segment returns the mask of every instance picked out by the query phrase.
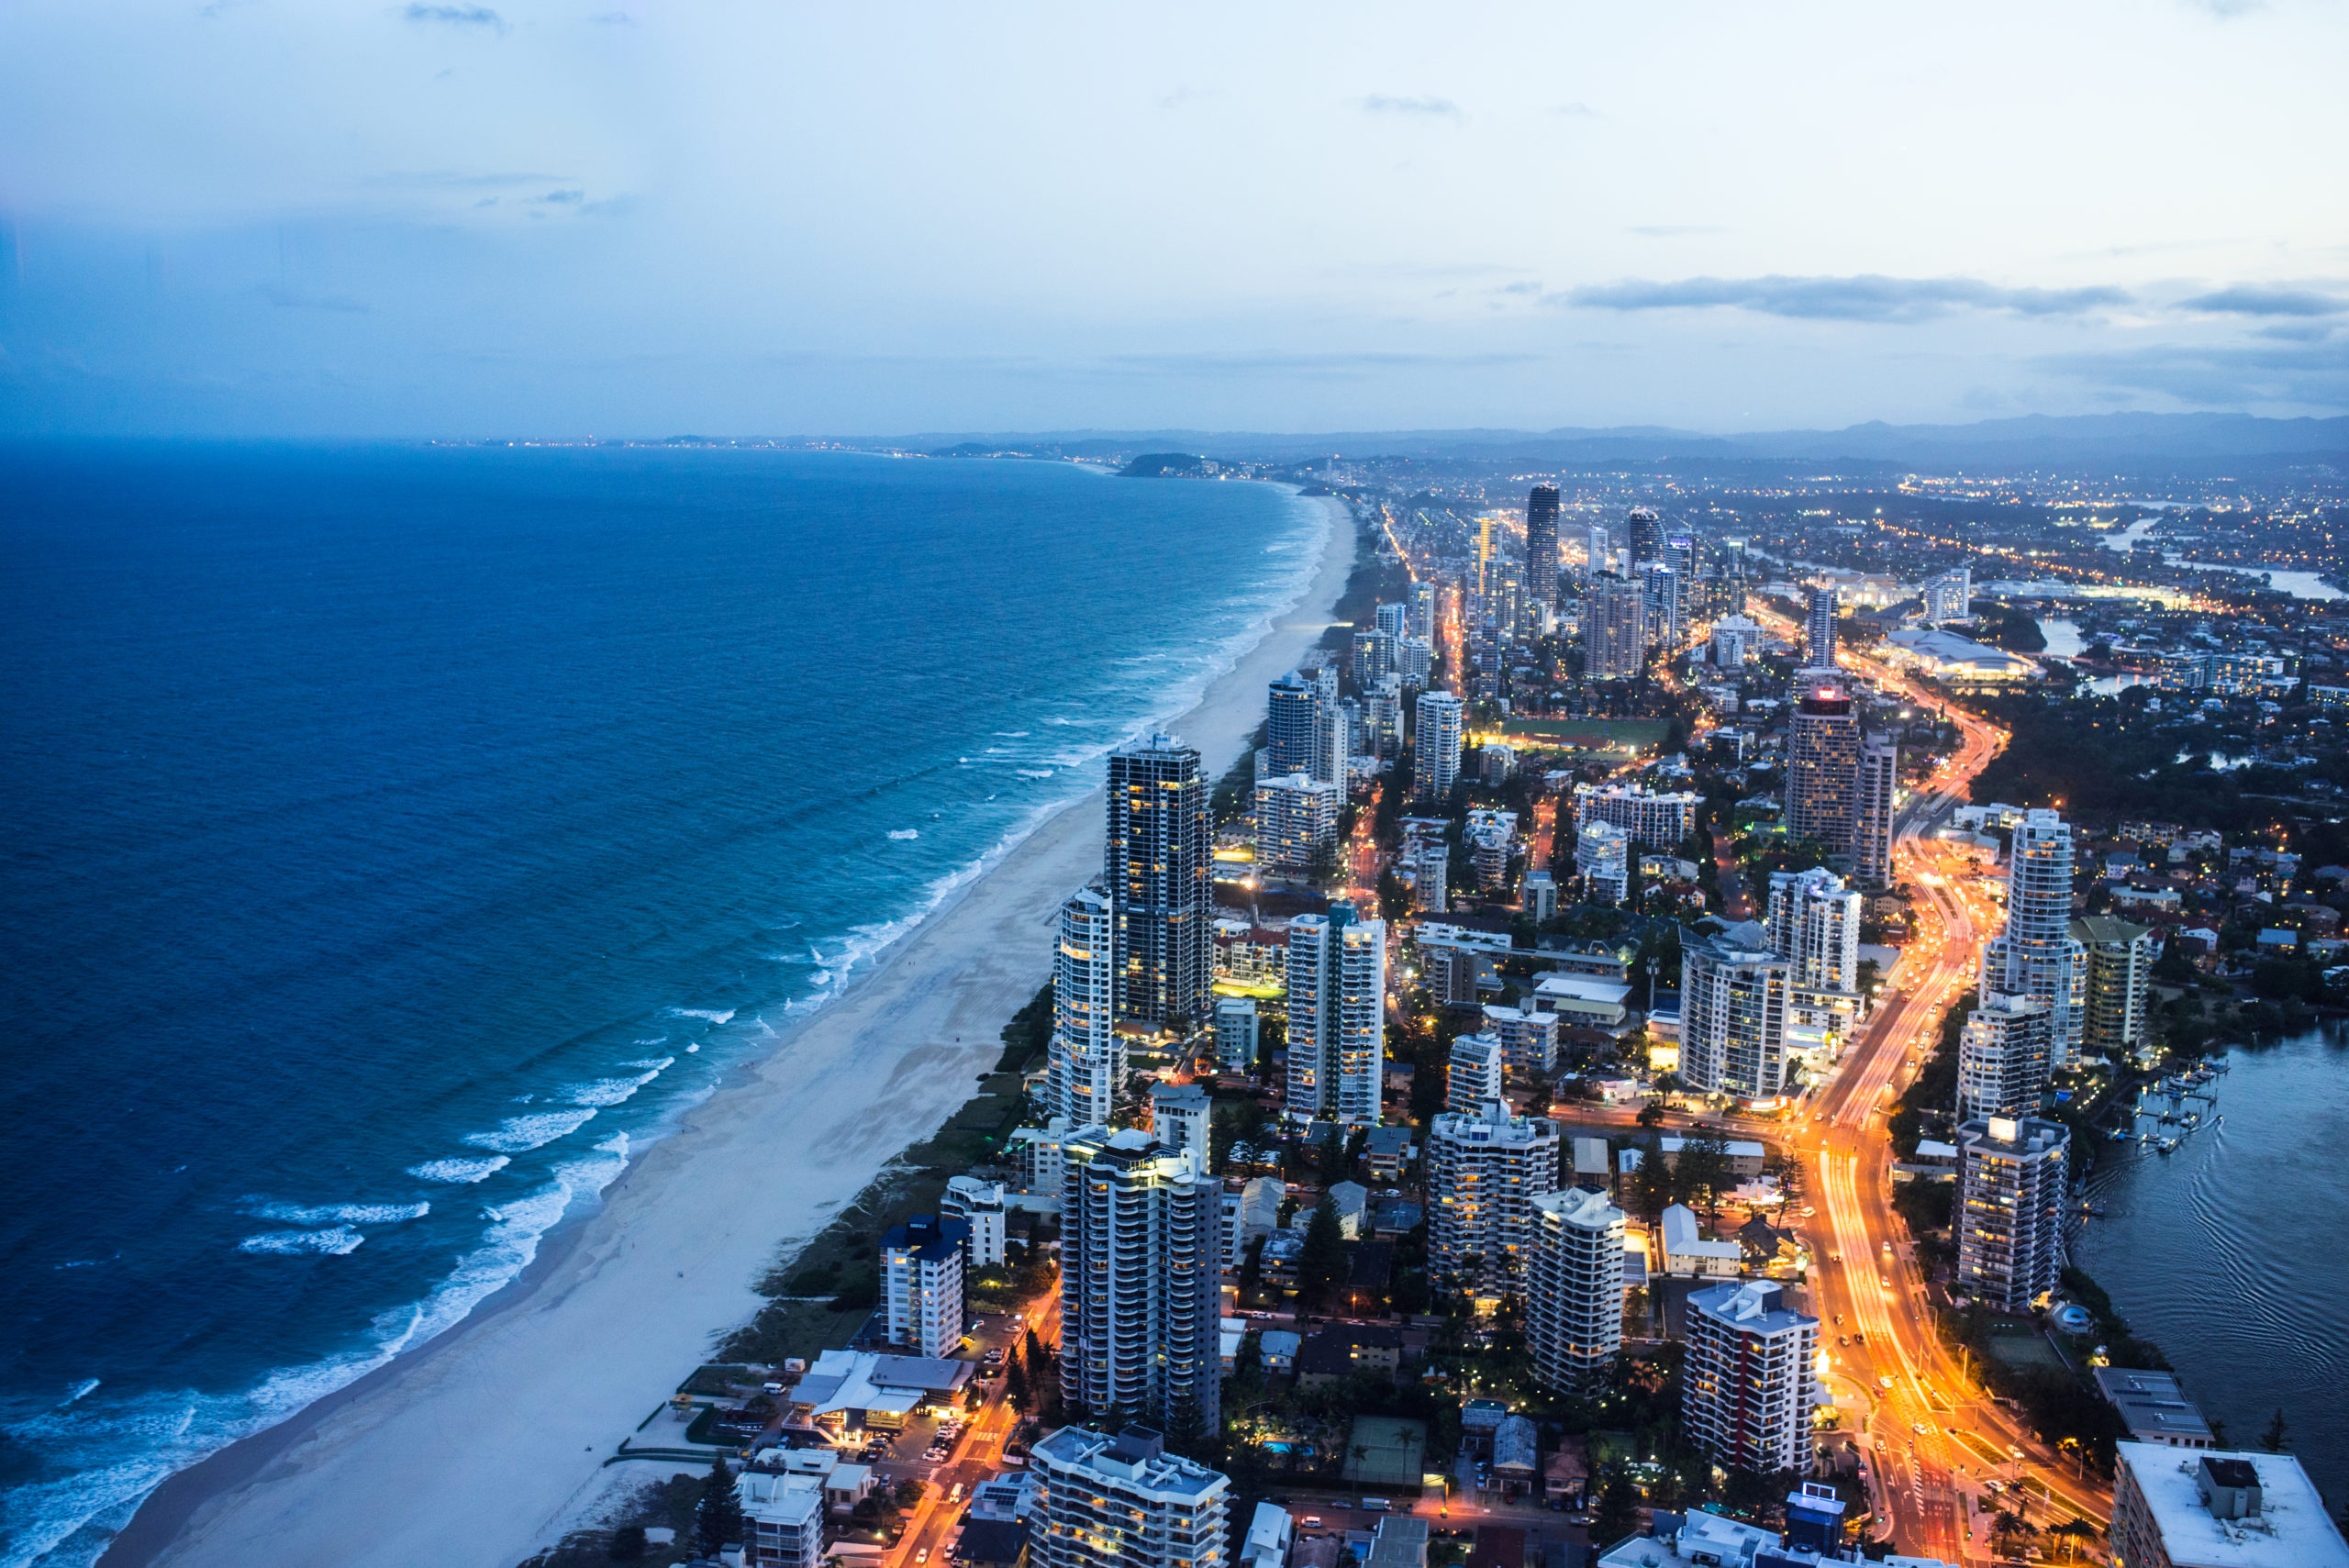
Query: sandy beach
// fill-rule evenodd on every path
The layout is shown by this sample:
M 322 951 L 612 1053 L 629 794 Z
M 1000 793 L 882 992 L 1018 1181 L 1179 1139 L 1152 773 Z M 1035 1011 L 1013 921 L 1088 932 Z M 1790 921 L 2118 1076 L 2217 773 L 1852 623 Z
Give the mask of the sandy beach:
M 764 1304 L 752 1288 L 785 1246 L 810 1239 L 896 1154 L 943 1125 L 996 1062 L 999 1029 L 1045 979 L 1056 903 L 1100 868 L 1102 823 L 1097 793 L 1055 817 L 882 959 L 835 1003 L 807 1019 L 634 1163 L 585 1221 L 557 1230 L 530 1269 L 454 1329 L 271 1429 L 224 1450 L 160 1486 L 101 1560 L 105 1567 L 324 1568 L 328 1566 L 509 1568 L 568 1527 L 610 1478 L 601 1462 L 725 1335 Z M 1335 526 L 1301 602 L 1171 729 L 1203 752 L 1211 779 L 1230 766 L 1263 718 L 1265 686 L 1320 637 L 1353 564 L 1355 532 L 1342 504 L 1329 500 Z

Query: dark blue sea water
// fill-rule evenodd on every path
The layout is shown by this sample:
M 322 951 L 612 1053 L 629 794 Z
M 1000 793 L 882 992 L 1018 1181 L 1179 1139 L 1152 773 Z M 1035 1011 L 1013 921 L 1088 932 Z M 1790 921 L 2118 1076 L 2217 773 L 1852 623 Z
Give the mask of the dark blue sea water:
M 2214 1088 L 2220 1124 L 2194 1131 L 2172 1155 L 2120 1150 L 2097 1172 L 2090 1191 L 2106 1218 L 2088 1220 L 2074 1250 L 2080 1264 L 2104 1286 L 2134 1331 L 2160 1345 L 2204 1416 L 2221 1422 L 2230 1446 L 2253 1448 L 2278 1407 L 2285 1412 L 2291 1446 L 2336 1512 L 2349 1502 L 2349 1416 L 2338 1396 L 2349 1368 L 2349 1249 L 2342 1245 L 2349 1185 L 2349 1036 L 2336 1026 L 2268 1046 L 2235 1049 Z
M 835 989 L 1055 805 L 1092 787 L 1104 750 L 1180 707 L 1300 592 L 1326 524 L 1319 506 L 1259 484 L 1121 481 L 1059 463 L 896 460 L 844 454 L 640 450 L 181 448 L 0 450 L 1 924 L 9 1130 L 0 1203 L 0 1563 L 83 1563 L 161 1476 L 448 1326 L 526 1264 L 547 1228 L 585 1205 L 721 1068 Z

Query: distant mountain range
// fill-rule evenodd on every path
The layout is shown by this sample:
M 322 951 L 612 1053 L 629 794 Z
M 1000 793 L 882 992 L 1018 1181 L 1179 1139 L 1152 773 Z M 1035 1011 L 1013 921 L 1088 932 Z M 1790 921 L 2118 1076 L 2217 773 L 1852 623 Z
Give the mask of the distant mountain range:
M 1289 434 L 1186 430 L 944 433 L 893 438 L 887 444 L 948 453 L 1032 452 L 1099 457 L 1179 452 L 1244 462 L 1297 462 L 1319 456 L 1411 458 L 1433 462 L 1518 462 L 1546 466 L 1616 462 L 1740 465 L 1828 462 L 1967 468 L 2109 468 L 2125 472 L 2222 473 L 2232 464 L 2260 472 L 2307 465 L 2349 466 L 2349 417 L 2278 419 L 2221 413 L 2124 414 L 2067 417 L 2032 416 L 1962 425 L 1891 425 L 1875 421 L 1831 431 L 1796 430 L 1717 435 L 1657 427 L 1565 428 L 1539 432 L 1485 428 Z

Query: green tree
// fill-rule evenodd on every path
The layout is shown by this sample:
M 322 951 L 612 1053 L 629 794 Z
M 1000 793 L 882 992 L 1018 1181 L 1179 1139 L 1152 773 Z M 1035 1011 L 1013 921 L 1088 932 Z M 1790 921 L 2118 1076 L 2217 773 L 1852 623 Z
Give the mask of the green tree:
M 2289 1449 L 2289 1440 L 2288 1427 L 2283 1410 L 2278 1407 L 2268 1426 L 2258 1440 L 2261 1449 L 2270 1453 L 2282 1453 Z
M 1639 1527 L 1640 1495 L 1635 1485 L 1626 1477 L 1619 1476 L 1609 1483 L 1601 1496 L 1589 1530 L 1592 1545 L 1602 1549 L 1636 1532 Z
M 1325 1195 L 1309 1218 L 1297 1264 L 1299 1306 L 1310 1310 L 1325 1310 L 1342 1284 L 1347 1270 L 1341 1229 L 1334 1202 Z
M 1666 1112 L 1661 1098 L 1649 1100 L 1642 1107 L 1635 1118 L 1637 1125 L 1643 1129 L 1653 1130 L 1664 1125 L 1666 1119 Z
M 647 1533 L 644 1525 L 633 1523 L 620 1526 L 614 1531 L 607 1549 L 607 1556 L 613 1562 L 634 1562 L 641 1560 L 645 1553 L 647 1545 Z
M 1709 1216 L 1717 1216 L 1721 1196 L 1733 1184 L 1725 1141 L 1717 1136 L 1706 1132 L 1687 1138 L 1675 1165 L 1675 1189 L 1683 1201 L 1700 1202 Z
M 1652 1224 L 1659 1220 L 1664 1208 L 1675 1201 L 1675 1177 L 1665 1165 L 1659 1137 L 1652 1133 L 1634 1174 L 1631 1185 L 1632 1201 L 1638 1211 Z
M 740 1542 L 743 1537 L 743 1518 L 736 1490 L 736 1480 L 722 1454 L 713 1461 L 696 1515 L 696 1539 L 704 1556 L 716 1558 L 725 1546 Z

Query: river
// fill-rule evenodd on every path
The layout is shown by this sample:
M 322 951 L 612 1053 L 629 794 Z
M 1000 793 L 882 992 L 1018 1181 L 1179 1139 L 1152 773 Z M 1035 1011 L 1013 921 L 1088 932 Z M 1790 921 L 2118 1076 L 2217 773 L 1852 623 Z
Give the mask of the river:
M 2086 649 L 2076 622 L 2064 617 L 2040 617 L 2034 621 L 2045 643 L 2044 652 L 2047 656 L 2063 659 L 2076 659 Z M 2099 695 L 2111 695 L 2127 687 L 2147 682 L 2151 677 L 2134 672 L 2091 678 L 2087 684 L 2091 691 Z
M 2349 1186 L 2349 1032 L 2317 1030 L 2264 1049 L 2237 1049 L 2215 1087 L 2221 1123 L 2193 1133 L 2173 1155 L 2113 1151 L 2089 1188 L 2105 1218 L 2087 1221 L 2074 1249 L 2076 1261 L 2105 1288 L 2136 1333 L 2162 1346 L 2205 1417 L 2223 1423 L 2230 1446 L 2253 1447 L 2278 1407 L 2286 1413 L 2291 1447 L 2333 1507 L 2349 1503 L 2349 1409 L 2340 1394 L 2349 1372 L 2349 1246 L 2343 1245 Z

